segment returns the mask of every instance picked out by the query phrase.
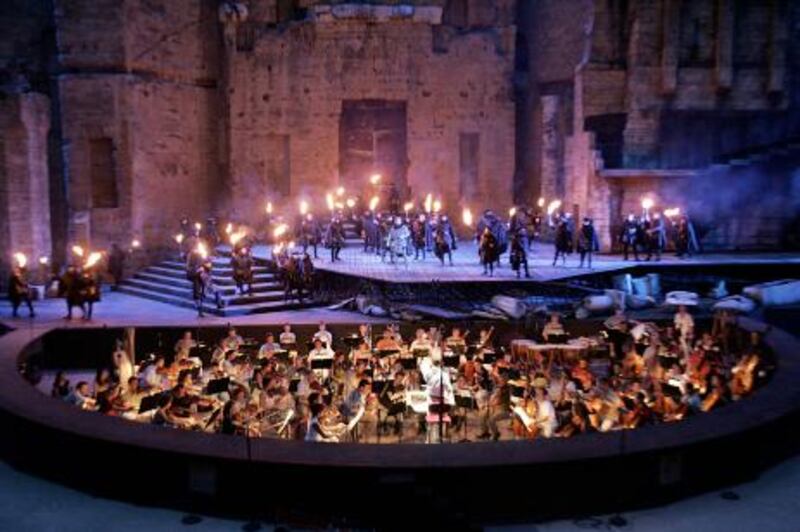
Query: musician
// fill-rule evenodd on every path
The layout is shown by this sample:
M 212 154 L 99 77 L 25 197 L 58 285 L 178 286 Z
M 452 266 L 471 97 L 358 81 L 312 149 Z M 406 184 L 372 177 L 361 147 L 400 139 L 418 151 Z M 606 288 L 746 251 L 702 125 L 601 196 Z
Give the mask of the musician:
M 466 346 L 466 339 L 459 327 L 454 327 L 452 331 L 450 336 L 445 339 L 445 344 L 449 349 L 454 350 L 463 350 Z
M 320 322 L 318 326 L 318 330 L 313 334 L 312 341 L 320 339 L 325 346 L 332 349 L 333 338 L 332 334 L 327 330 L 327 326 L 324 322 Z
M 192 336 L 191 331 L 184 331 L 182 338 L 177 341 L 174 347 L 175 357 L 178 360 L 184 360 L 188 359 L 192 349 L 197 347 L 199 345 Z
M 312 403 L 309 405 L 310 409 L 310 415 L 307 426 L 305 440 L 307 442 L 337 442 L 340 440 L 336 436 L 328 432 L 324 429 L 320 419 L 320 417 L 326 407 L 319 403 Z
M 23 266 L 15 265 L 12 269 L 8 283 L 8 296 L 12 306 L 12 315 L 14 318 L 18 317 L 18 310 L 23 302 L 27 305 L 29 312 L 29 317 L 34 317 L 35 313 L 30 295 L 30 288 L 28 282 L 28 276 L 27 269 Z
M 535 390 L 536 404 L 537 408 L 536 423 L 541 435 L 546 438 L 552 438 L 558 426 L 558 421 L 555 409 L 552 403 L 549 399 L 547 390 L 543 387 L 537 387 Z
M 432 346 L 432 342 L 427 334 L 424 329 L 417 329 L 415 333 L 415 339 L 411 342 L 410 346 L 410 350 L 413 352 L 417 350 L 430 350 Z
M 259 348 L 258 355 L 258 359 L 267 358 L 267 359 L 271 358 L 275 351 L 280 350 L 281 346 L 274 341 L 274 333 L 266 333 L 265 343 Z
M 89 385 L 86 381 L 79 381 L 77 384 L 71 394 L 66 399 L 68 403 L 75 405 L 82 409 L 89 410 L 94 409 L 96 405 L 94 398 L 93 399 Z
M 296 344 L 296 337 L 295 333 L 291 329 L 291 324 L 284 324 L 283 329 L 279 337 L 279 343 L 283 346 L 292 345 Z
M 375 346 L 376 350 L 381 351 L 400 351 L 400 345 L 395 338 L 393 330 L 388 326 L 383 332 L 382 337 L 377 341 Z
M 543 339 L 547 342 L 550 342 L 551 338 L 565 335 L 565 331 L 560 319 L 560 315 L 555 312 L 551 313 L 549 321 L 545 325 L 542 332 Z
M 325 345 L 321 337 L 315 337 L 313 349 L 309 352 L 308 359 L 309 363 L 315 360 L 333 360 L 334 356 L 334 351 Z M 315 369 L 313 371 L 317 378 L 323 381 L 327 380 L 330 375 L 330 369 Z
M 236 434 L 246 431 L 244 411 L 246 405 L 245 398 L 245 390 L 241 387 L 235 387 L 229 400 L 225 402 L 222 412 L 222 422 L 220 428 L 221 434 Z
M 420 360 L 419 369 L 426 384 L 429 402 L 433 404 L 439 404 L 443 403 L 451 406 L 455 404 L 452 385 L 449 373 L 446 368 L 442 368 L 442 361 L 441 354 L 438 350 L 434 350 L 430 357 L 426 357 Z
M 369 380 L 365 379 L 361 379 L 358 383 L 357 388 L 351 391 L 343 402 L 340 410 L 345 419 L 348 421 L 356 416 L 360 411 L 366 407 L 368 397 L 371 392 L 371 384 Z
M 359 325 L 358 333 L 357 334 L 360 339 L 361 337 L 361 343 L 365 344 L 371 348 L 372 344 L 371 326 L 367 324 L 363 323 Z
M 159 355 L 158 354 L 152 362 L 140 370 L 139 377 L 139 388 L 145 390 L 160 390 L 164 379 L 163 374 L 164 374 L 165 360 L 163 356 Z
M 480 439 L 487 439 L 490 437 L 496 441 L 500 438 L 499 422 L 511 419 L 511 388 L 506 378 L 499 375 L 497 377 L 497 384 L 490 398 L 481 420 L 482 426 L 482 433 L 477 437 Z
M 673 319 L 674 327 L 677 332 L 678 331 L 681 348 L 684 354 L 688 355 L 689 349 L 692 343 L 694 336 L 694 320 L 692 316 L 684 305 L 680 305 Z
M 222 343 L 222 347 L 227 351 L 233 350 L 237 352 L 244 343 L 243 339 L 237 332 L 235 328 L 232 327 L 227 330 L 227 336 L 223 339 Z

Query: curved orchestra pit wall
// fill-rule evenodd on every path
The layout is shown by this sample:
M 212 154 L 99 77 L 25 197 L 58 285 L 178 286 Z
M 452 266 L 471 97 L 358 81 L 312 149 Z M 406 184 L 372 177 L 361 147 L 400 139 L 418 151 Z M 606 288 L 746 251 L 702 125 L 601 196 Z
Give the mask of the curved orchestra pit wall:
M 110 348 L 124 329 L 53 330 L 40 335 L 20 329 L 0 337 L 0 409 L 4 424 L 16 437 L 2 441 L 4 454 L 21 467 L 94 492 L 155 504 L 219 510 L 288 507 L 298 503 L 295 495 L 317 480 L 339 487 L 323 497 L 310 496 L 319 509 L 335 516 L 356 489 L 365 503 L 357 513 L 366 522 L 375 517 L 380 500 L 399 496 L 426 505 L 434 492 L 438 503 L 468 509 L 469 515 L 497 515 L 496 508 L 504 507 L 502 520 L 533 515 L 540 517 L 649 504 L 754 476 L 760 470 L 796 449 L 797 438 L 785 429 L 797 420 L 800 370 L 798 341 L 787 333 L 744 318 L 739 322 L 744 331 L 762 331 L 765 344 L 774 352 L 778 368 L 769 382 L 745 399 L 680 422 L 560 439 L 450 445 L 364 445 L 345 443 L 329 445 L 263 438 L 250 438 L 167 429 L 87 412 L 43 395 L 20 376 L 20 367 L 93 369 L 109 360 Z M 185 328 L 136 328 L 137 351 L 144 352 L 179 335 Z M 529 479 L 524 490 L 494 490 L 489 487 L 516 481 L 512 479 Z M 237 327 L 241 334 L 261 338 L 266 330 L 277 331 L 277 327 Z M 602 479 L 605 490 L 574 491 L 590 479 Z M 521 328 L 501 328 L 498 335 L 505 340 L 523 335 Z M 200 338 L 213 338 L 225 333 L 223 328 L 201 328 Z M 353 331 L 354 326 L 330 326 L 335 337 Z M 264 479 L 257 494 L 249 488 L 253 479 Z M 298 336 L 313 332 L 313 327 L 295 327 Z M 576 325 L 595 331 L 598 323 L 584 322 Z

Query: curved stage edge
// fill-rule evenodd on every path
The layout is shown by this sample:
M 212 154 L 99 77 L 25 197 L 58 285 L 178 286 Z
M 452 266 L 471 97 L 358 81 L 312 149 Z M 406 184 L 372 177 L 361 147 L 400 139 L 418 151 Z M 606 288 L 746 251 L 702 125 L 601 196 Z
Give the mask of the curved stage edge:
M 766 344 L 774 350 L 779 367 L 768 383 L 749 398 L 677 423 L 555 440 L 456 443 L 441 445 L 385 444 L 322 444 L 197 433 L 163 428 L 85 412 L 45 396 L 21 377 L 18 364 L 41 348 L 41 338 L 54 328 L 19 329 L 0 336 L 0 417 L 6 430 L 2 443 L 3 457 L 18 468 L 92 493 L 146 504 L 213 513 L 279 516 L 313 516 L 320 523 L 408 523 L 413 526 L 423 511 L 433 511 L 447 522 L 509 522 L 615 511 L 665 502 L 748 479 L 796 451 L 799 439 L 795 432 L 800 402 L 800 347 L 797 339 L 785 332 L 752 320 L 740 319 L 741 328 L 762 331 Z

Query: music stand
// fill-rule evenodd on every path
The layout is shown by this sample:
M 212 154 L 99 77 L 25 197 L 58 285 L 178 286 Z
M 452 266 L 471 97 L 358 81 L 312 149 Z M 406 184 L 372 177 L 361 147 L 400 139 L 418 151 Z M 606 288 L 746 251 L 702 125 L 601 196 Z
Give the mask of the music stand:
M 200 375 L 201 369 L 200 367 L 189 368 L 180 370 L 178 376 L 178 382 L 180 382 L 184 379 L 186 375 L 191 375 L 193 380 L 197 379 Z
M 430 348 L 416 348 L 412 350 L 412 354 L 417 358 L 421 358 L 430 356 Z
M 469 442 L 468 435 L 468 410 L 473 410 L 477 409 L 477 401 L 472 393 L 466 394 L 455 393 L 455 405 L 462 410 L 464 428 L 463 429 L 463 438 L 459 442 Z
M 411 357 L 404 357 L 399 359 L 401 367 L 406 370 L 414 370 L 417 366 L 417 362 L 415 358 Z
M 383 349 L 381 350 L 376 350 L 375 354 L 377 354 L 379 358 L 383 358 L 399 354 L 400 350 L 398 349 Z
M 165 391 L 146 396 L 142 398 L 138 412 L 140 415 L 147 412 L 158 408 L 162 398 L 171 392 Z
M 447 355 L 443 356 L 443 363 L 444 367 L 455 368 L 456 370 L 459 366 L 460 357 L 457 353 L 452 355 L 448 356 Z
M 312 370 L 319 370 L 332 369 L 333 365 L 333 357 L 327 358 L 314 359 L 310 361 L 310 365 Z
M 206 392 L 208 395 L 212 395 L 228 391 L 230 384 L 230 377 L 225 377 L 223 378 L 217 379 L 209 381 L 209 382 L 206 388 Z

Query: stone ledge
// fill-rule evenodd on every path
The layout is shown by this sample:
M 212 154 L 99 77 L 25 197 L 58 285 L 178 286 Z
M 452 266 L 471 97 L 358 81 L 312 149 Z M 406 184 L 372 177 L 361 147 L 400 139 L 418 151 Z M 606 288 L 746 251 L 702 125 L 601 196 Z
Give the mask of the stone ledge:
M 376 23 L 395 21 L 408 21 L 433 25 L 441 25 L 442 17 L 442 8 L 438 6 L 415 6 L 407 4 L 395 5 L 345 4 L 329 5 L 314 5 L 309 12 L 309 19 L 318 23 L 332 23 L 344 20 L 358 20 Z

